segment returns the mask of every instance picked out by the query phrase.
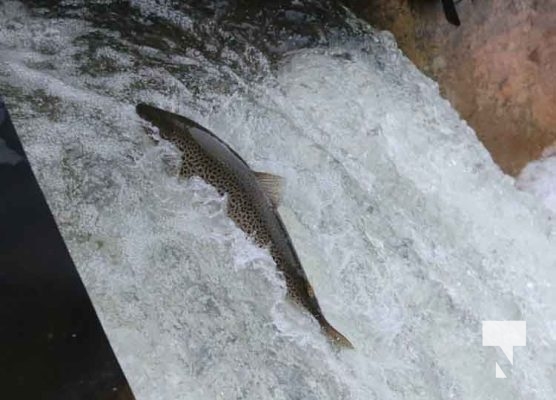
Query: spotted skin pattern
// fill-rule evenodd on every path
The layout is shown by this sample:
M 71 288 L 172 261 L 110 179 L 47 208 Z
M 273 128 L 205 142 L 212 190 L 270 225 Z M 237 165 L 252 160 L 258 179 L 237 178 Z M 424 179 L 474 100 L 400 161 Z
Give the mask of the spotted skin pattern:
M 221 195 L 227 194 L 227 214 L 246 234 L 253 238 L 259 246 L 264 247 L 271 245 L 271 241 L 270 236 L 264 226 L 262 218 L 257 211 L 244 191 L 237 177 L 223 166 L 211 159 L 199 145 L 192 140 L 187 140 L 174 133 L 172 142 L 183 152 L 180 172 L 180 176 L 187 178 L 194 176 L 198 176 L 211 185 L 216 188 Z
M 158 126 L 161 137 L 173 143 L 182 153 L 182 162 L 179 176 L 186 178 L 197 176 L 216 188 L 221 195 L 227 194 L 227 214 L 237 225 L 261 247 L 268 248 L 279 270 L 283 272 L 289 296 L 296 302 L 311 312 L 328 336 L 336 343 L 345 347 L 352 347 L 351 343 L 328 323 L 323 315 L 313 290 L 306 276 L 282 221 L 270 199 L 263 192 L 254 174 L 243 160 L 232 150 L 203 127 L 183 117 L 148 106 L 141 110 L 139 105 L 138 114 Z M 225 157 L 217 157 L 200 144 L 197 140 L 204 135 L 211 135 L 213 150 L 215 141 L 219 141 L 215 153 L 225 147 L 236 168 L 226 165 Z M 173 119 L 179 123 L 167 123 Z M 197 141 L 192 133 L 196 131 Z
M 237 225 L 261 247 L 269 248 L 271 255 L 279 270 L 283 270 L 284 261 L 278 248 L 272 244 L 270 235 L 257 208 L 253 206 L 252 202 L 245 192 L 237 177 L 222 165 L 212 160 L 200 146 L 192 140 L 180 136 L 178 132 L 172 132 L 168 137 L 182 153 L 182 163 L 179 176 L 186 178 L 197 176 L 217 189 L 221 195 L 227 194 L 227 214 Z M 284 274 L 289 296 L 297 303 L 310 310 L 316 308 L 304 299 L 308 297 L 316 300 L 313 290 L 303 273 L 301 285 L 288 274 Z M 319 307 L 312 313 L 317 314 L 318 318 L 323 317 Z M 306 295 L 301 295 L 299 291 L 304 291 Z

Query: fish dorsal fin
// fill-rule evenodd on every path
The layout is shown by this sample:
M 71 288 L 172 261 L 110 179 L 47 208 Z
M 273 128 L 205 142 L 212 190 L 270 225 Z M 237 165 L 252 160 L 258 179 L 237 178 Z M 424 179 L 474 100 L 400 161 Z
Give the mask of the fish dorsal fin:
M 258 182 L 267 196 L 269 197 L 274 206 L 274 207 L 278 207 L 281 201 L 283 183 L 284 179 L 282 177 L 268 173 L 262 172 L 258 172 L 254 171 Z

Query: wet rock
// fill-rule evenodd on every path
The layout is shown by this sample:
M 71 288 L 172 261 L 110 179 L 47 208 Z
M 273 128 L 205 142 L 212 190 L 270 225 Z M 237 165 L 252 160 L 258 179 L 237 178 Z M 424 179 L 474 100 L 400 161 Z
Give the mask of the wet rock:
M 349 0 L 350 4 L 355 11 L 378 28 L 392 31 L 405 54 L 423 71 L 438 82 L 444 95 L 475 130 L 495 161 L 506 173 L 517 175 L 526 163 L 539 157 L 545 147 L 552 145 L 556 138 L 556 2 L 548 0 L 502 0 L 478 1 L 462 0 L 457 6 L 462 25 L 457 28 L 446 21 L 440 1 L 393 0 Z

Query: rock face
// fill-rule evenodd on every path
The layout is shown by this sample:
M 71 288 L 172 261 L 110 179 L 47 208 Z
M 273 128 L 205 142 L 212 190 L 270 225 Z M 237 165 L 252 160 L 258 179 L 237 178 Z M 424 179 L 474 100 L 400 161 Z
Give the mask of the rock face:
M 393 32 L 402 50 L 419 68 L 438 82 L 444 95 L 475 130 L 498 164 L 505 172 L 515 176 L 526 163 L 539 157 L 542 151 L 556 141 L 556 0 L 462 0 L 457 6 L 462 25 L 456 28 L 445 20 L 440 0 L 348 0 L 347 2 L 358 15 L 368 20 L 373 26 Z

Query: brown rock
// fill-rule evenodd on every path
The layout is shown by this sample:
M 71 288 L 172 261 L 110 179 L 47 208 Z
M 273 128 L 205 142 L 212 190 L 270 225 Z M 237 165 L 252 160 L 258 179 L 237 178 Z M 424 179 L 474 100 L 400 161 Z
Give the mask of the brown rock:
M 405 54 L 424 72 L 439 82 L 443 94 L 475 130 L 495 160 L 505 172 L 516 176 L 526 163 L 539 157 L 543 149 L 556 141 L 556 0 L 462 0 L 457 6 L 462 25 L 456 28 L 445 20 L 440 0 L 349 0 L 351 7 L 375 27 L 392 31 Z

